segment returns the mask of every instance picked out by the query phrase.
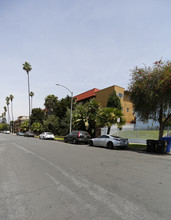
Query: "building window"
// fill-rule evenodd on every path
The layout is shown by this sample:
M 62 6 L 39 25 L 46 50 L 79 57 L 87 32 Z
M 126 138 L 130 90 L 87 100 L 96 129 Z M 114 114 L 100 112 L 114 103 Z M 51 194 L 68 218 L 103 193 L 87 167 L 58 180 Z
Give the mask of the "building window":
M 119 93 L 117 94 L 119 98 L 123 98 L 123 94 Z
M 129 108 L 127 108 L 127 112 L 129 112 Z

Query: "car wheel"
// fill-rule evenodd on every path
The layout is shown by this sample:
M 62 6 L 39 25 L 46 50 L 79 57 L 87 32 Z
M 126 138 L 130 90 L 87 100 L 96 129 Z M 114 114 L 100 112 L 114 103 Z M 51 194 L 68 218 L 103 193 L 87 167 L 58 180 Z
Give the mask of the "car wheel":
M 67 143 L 67 138 L 64 138 L 64 142 Z
M 112 142 L 108 142 L 107 144 L 107 148 L 112 149 L 114 149 L 114 147 Z
M 77 143 L 76 139 L 73 139 L 72 142 L 72 144 L 76 144 Z
M 93 140 L 89 141 L 89 146 L 93 146 L 93 141 L 91 141 Z

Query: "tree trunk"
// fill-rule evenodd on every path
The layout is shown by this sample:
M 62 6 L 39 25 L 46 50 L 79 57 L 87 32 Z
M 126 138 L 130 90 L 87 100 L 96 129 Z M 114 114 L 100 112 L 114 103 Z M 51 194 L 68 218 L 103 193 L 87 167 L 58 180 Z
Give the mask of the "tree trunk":
M 110 127 L 109 125 L 107 132 L 108 136 L 110 133 L 111 125 Z
M 159 128 L 159 140 L 162 136 L 163 138 L 164 126 L 164 125 L 162 121 L 163 117 L 163 106 L 161 103 L 159 113 L 159 121 L 158 119 L 160 127 Z
M 14 131 L 14 122 L 13 109 L 13 104 L 11 100 L 11 110 L 12 124 L 12 134 Z

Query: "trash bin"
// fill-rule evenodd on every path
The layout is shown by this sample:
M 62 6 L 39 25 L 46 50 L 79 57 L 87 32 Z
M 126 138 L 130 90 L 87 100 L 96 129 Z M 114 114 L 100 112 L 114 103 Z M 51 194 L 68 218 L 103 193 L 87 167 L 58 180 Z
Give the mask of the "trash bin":
M 157 153 L 162 154 L 166 153 L 166 142 L 163 140 L 158 140 L 157 142 L 157 146 L 156 151 Z
M 157 141 L 155 140 L 149 139 L 145 142 L 147 143 L 146 151 L 149 152 L 156 152 L 156 147 Z
M 171 149 L 171 137 L 163 137 L 160 139 L 167 142 L 166 153 L 169 153 Z

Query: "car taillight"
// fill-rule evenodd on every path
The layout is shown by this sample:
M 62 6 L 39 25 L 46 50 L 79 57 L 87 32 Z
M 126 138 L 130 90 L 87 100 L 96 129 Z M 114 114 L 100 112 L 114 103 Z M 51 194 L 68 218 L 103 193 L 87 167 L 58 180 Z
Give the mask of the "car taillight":
M 79 138 L 81 135 L 79 131 L 78 136 Z

